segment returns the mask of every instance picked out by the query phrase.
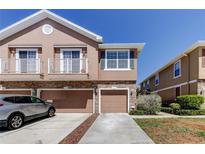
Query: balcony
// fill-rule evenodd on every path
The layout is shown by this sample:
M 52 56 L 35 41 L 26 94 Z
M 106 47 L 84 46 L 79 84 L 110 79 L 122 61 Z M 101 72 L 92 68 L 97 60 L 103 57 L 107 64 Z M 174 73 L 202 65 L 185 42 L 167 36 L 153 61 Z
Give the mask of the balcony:
M 48 73 L 51 74 L 87 74 L 88 72 L 88 64 L 87 64 L 88 62 L 86 58 L 81 59 L 75 58 L 77 59 L 72 59 L 66 58 L 68 59 L 48 59 Z
M 40 80 L 42 71 L 43 65 L 42 61 L 39 59 L 34 59 L 30 58 L 32 59 L 0 59 L 0 80 L 5 81 L 27 81 Z
M 0 59 L 0 73 L 3 74 L 40 74 L 42 69 L 40 68 L 42 68 L 42 64 L 40 60 L 41 59 L 13 59 L 15 60 L 9 59 Z
M 88 78 L 88 60 L 85 58 L 80 59 L 78 58 L 69 58 L 65 59 L 48 59 L 48 80 L 53 80 L 51 81 L 60 80 L 60 81 L 63 80 L 63 81 L 70 80 L 87 80 Z

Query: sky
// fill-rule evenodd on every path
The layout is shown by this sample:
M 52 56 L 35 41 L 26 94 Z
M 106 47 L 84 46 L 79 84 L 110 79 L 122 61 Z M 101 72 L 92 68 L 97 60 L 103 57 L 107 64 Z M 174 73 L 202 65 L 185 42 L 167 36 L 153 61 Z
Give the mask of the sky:
M 183 52 L 198 40 L 205 40 L 205 10 L 49 10 L 83 27 L 97 34 L 103 36 L 104 43 L 146 43 L 145 47 L 139 56 L 138 63 L 138 76 L 137 83 L 139 83 L 149 75 L 154 72 L 174 58 Z M 6 27 L 27 16 L 32 14 L 39 10 L 0 10 L 0 30 Z

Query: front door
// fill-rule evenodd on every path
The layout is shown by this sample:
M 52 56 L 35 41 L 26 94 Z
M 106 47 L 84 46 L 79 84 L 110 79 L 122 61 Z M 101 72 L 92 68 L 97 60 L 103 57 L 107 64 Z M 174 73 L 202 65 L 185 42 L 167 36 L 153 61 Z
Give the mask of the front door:
M 180 88 L 181 87 L 177 87 L 176 90 L 176 97 L 181 95 Z

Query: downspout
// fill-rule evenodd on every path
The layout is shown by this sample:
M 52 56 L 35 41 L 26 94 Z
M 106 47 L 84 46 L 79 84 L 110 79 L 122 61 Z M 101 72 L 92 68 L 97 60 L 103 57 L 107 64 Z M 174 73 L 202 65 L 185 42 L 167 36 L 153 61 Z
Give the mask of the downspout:
M 188 61 L 187 64 L 188 62 L 188 72 L 187 70 L 188 75 L 188 79 L 187 83 L 188 87 L 188 94 L 190 94 L 190 85 L 189 80 L 190 82 L 190 54 L 187 54 L 188 58 L 187 57 Z

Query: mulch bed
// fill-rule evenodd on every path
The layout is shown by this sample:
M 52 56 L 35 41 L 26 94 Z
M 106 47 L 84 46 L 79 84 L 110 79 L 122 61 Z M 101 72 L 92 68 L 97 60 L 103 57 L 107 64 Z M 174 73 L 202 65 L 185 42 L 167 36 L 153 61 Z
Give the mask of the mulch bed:
M 100 114 L 97 113 L 93 114 L 89 117 L 75 129 L 67 136 L 58 144 L 77 144 L 84 135 L 86 132 L 91 126 L 95 120 L 96 120 L 99 115 Z

